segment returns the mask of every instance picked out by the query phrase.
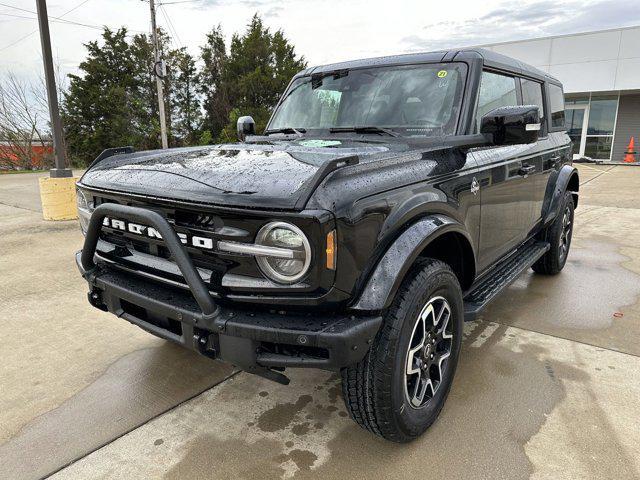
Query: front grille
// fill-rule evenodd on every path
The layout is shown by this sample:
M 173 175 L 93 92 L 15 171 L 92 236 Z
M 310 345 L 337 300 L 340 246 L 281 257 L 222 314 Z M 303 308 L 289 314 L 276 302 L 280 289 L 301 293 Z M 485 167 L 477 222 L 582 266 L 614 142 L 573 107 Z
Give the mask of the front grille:
M 186 251 L 212 294 L 224 301 L 257 303 L 264 296 L 277 296 L 286 290 L 288 297 L 303 297 L 312 293 L 317 295 L 326 293 L 334 278 L 334 271 L 322 270 L 313 264 L 304 283 L 293 287 L 275 284 L 266 280 L 252 255 L 217 251 L 218 240 L 242 243 L 254 243 L 258 231 L 268 222 L 283 218 L 295 224 L 305 232 L 311 243 L 312 252 L 323 252 L 321 245 L 315 243 L 314 239 L 324 239 L 330 224 L 324 225 L 314 217 L 288 213 L 275 214 L 259 210 L 180 204 L 169 200 L 157 199 L 150 200 L 113 193 L 93 193 L 94 205 L 112 203 L 148 209 L 162 215 L 174 228 L 179 235 L 183 233 L 187 235 Z M 168 284 L 184 289 L 188 287 L 169 250 L 161 239 L 148 236 L 148 230 L 141 229 L 139 234 L 128 231 L 128 219 L 123 218 L 125 231 L 111 223 L 102 227 L 97 252 L 101 263 L 144 277 L 149 282 Z M 194 236 L 210 240 L 210 249 L 192 241 Z M 84 195 L 92 192 L 89 188 Z
M 261 276 L 252 258 L 222 254 L 216 251 L 216 241 L 221 239 L 245 242 L 251 242 L 255 234 L 250 222 L 245 219 L 236 219 L 210 212 L 200 212 L 158 205 L 151 205 L 136 201 L 96 196 L 94 200 L 96 206 L 105 203 L 116 203 L 151 209 L 164 216 L 178 233 L 213 239 L 214 248 L 210 250 L 196 248 L 191 245 L 185 246 L 195 266 L 212 272 L 209 282 L 212 289 L 220 290 L 222 276 L 229 271 L 251 276 Z M 118 247 L 108 253 L 108 258 L 117 263 L 127 264 L 127 257 L 133 251 L 165 259 L 171 260 L 171 253 L 161 240 L 125 231 L 107 226 L 103 226 L 100 236 L 101 239 Z M 152 272 L 147 268 L 143 268 L 149 273 L 175 281 L 175 275 L 161 272 Z
M 188 228 L 202 229 L 214 231 L 218 230 L 224 226 L 221 217 L 212 214 L 178 210 L 174 212 L 174 221 L 176 225 Z

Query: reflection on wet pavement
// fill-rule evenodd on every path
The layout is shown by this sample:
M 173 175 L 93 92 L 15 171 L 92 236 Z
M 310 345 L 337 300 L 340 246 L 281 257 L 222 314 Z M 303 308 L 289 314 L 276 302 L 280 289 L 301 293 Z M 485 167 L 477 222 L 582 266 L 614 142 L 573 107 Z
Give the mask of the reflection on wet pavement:
M 452 391 L 439 420 L 424 436 L 407 446 L 388 443 L 360 429 L 347 418 L 340 394 L 338 376 L 329 372 L 292 370 L 292 385 L 285 387 L 242 373 L 166 415 L 155 420 L 61 472 L 56 478 L 82 478 L 103 468 L 110 472 L 103 478 L 159 476 L 170 478 L 351 478 L 384 479 L 424 475 L 425 465 L 434 477 L 451 478 L 522 478 L 570 467 L 594 476 L 607 473 L 617 478 L 632 478 L 638 474 L 637 447 L 640 435 L 631 425 L 640 408 L 632 399 L 640 394 L 640 381 L 632 391 L 615 380 L 640 377 L 640 360 L 629 356 L 526 331 L 497 324 L 477 322 L 467 325 L 461 361 Z M 621 417 L 614 405 L 605 401 L 613 395 L 630 407 Z M 620 460 L 613 466 L 602 461 L 613 454 Z M 144 465 L 138 465 L 135 458 L 145 457 Z M 597 430 L 598 439 L 588 439 Z

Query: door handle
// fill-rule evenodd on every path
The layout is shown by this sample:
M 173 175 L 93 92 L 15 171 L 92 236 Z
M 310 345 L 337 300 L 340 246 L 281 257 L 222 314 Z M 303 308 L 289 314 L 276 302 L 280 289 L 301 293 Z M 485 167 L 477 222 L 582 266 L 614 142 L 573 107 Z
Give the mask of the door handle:
M 536 168 L 535 165 L 522 165 L 522 167 L 518 170 L 518 174 L 522 176 L 526 176 L 535 172 Z

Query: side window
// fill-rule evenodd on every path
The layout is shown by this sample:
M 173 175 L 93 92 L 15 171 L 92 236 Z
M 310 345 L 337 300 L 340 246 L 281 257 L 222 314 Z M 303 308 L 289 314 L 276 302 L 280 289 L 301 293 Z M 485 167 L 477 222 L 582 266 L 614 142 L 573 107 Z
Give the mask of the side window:
M 514 77 L 483 71 L 482 75 L 477 108 L 475 131 L 479 131 L 481 118 L 487 113 L 497 108 L 504 106 L 513 106 L 518 104 L 516 90 L 516 82 Z
M 564 128 L 565 124 L 564 103 L 564 95 L 561 87 L 553 84 L 549 84 L 549 102 L 551 118 L 551 128 Z
M 542 84 L 538 82 L 526 79 L 521 79 L 522 93 L 522 101 L 523 105 L 536 105 L 539 109 L 542 128 L 541 135 L 543 134 L 545 122 L 544 120 L 545 116 L 543 97 L 542 88 Z

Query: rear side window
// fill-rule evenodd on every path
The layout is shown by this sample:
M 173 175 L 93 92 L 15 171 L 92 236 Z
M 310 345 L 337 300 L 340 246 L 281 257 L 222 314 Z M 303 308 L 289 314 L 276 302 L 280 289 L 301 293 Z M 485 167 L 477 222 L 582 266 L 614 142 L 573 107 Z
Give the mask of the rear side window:
M 518 105 L 516 90 L 516 82 L 514 77 L 499 74 L 485 71 L 482 74 L 477 109 L 475 131 L 479 132 L 480 122 L 482 117 L 489 112 L 497 108 L 505 106 L 513 106 Z
M 564 128 L 565 124 L 564 105 L 564 95 L 561 87 L 553 84 L 549 84 L 549 102 L 551 118 L 551 128 Z
M 544 126 L 544 121 L 545 115 L 542 88 L 542 84 L 538 82 L 526 79 L 521 80 L 522 91 L 523 105 L 538 105 L 541 122 Z

